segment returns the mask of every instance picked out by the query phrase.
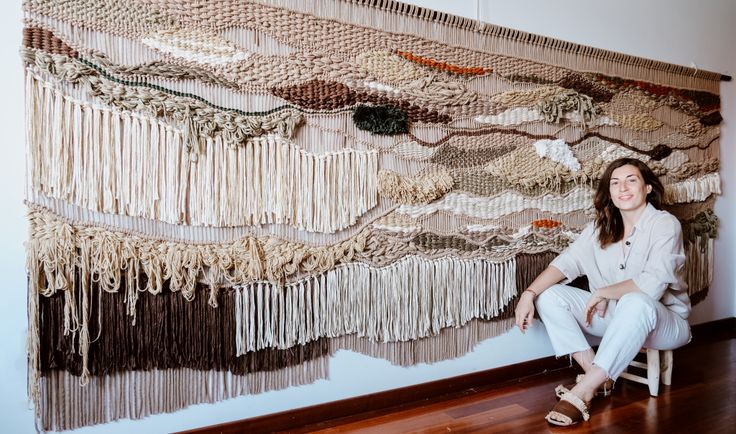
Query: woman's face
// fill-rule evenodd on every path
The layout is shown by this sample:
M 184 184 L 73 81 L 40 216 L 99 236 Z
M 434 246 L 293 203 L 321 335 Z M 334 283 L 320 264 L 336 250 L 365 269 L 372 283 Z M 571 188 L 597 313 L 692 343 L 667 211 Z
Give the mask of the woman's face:
M 622 211 L 633 211 L 638 210 L 646 206 L 646 196 L 651 191 L 651 187 L 645 183 L 641 174 L 637 167 L 630 165 L 625 165 L 613 170 L 610 181 L 609 190 L 612 201 L 617 208 Z

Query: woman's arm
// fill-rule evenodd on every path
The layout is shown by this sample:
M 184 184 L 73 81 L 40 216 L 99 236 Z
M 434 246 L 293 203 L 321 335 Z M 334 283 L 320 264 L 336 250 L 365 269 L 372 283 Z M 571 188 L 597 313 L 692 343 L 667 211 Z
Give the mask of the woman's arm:
M 533 281 L 525 291 L 532 291 L 534 294 L 534 298 L 553 285 L 559 282 L 565 278 L 565 275 L 559 269 L 552 265 L 550 265 Z
M 534 305 L 534 299 L 545 290 L 564 279 L 565 275 L 560 270 L 553 266 L 548 266 L 522 293 L 516 308 L 515 314 L 516 324 L 523 334 L 527 327 L 531 326 L 535 310 Z
M 595 290 L 586 305 L 585 311 L 586 325 L 590 326 L 594 314 L 597 310 L 600 317 L 604 317 L 607 306 L 607 300 L 617 300 L 627 293 L 640 291 L 640 289 L 631 278 L 627 280 Z
M 583 274 L 581 258 L 592 255 L 592 239 L 594 232 L 594 227 L 592 223 L 584 229 L 579 237 L 560 254 L 552 262 L 521 294 L 515 313 L 516 324 L 522 333 L 532 324 L 535 310 L 534 299 L 548 288 L 566 278 L 570 280 Z
M 597 289 L 594 294 L 600 298 L 617 300 L 627 293 L 640 291 L 640 289 L 635 283 L 633 279 L 627 279 L 627 280 L 611 285 Z

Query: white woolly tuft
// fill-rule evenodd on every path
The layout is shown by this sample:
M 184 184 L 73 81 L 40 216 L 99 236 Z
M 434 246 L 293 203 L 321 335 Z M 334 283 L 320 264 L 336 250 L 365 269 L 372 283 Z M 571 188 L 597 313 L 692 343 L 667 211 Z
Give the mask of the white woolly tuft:
M 536 142 L 533 144 L 538 155 L 543 158 L 548 158 L 561 164 L 570 170 L 576 172 L 580 170 L 581 165 L 577 158 L 573 154 L 568 145 L 562 139 L 552 140 L 544 139 Z

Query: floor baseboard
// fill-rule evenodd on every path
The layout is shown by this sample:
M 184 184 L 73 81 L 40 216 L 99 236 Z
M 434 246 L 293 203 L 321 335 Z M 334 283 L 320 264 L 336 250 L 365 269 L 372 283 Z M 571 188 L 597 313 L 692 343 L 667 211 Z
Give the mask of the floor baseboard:
M 289 430 L 330 420 L 377 412 L 396 407 L 417 406 L 450 398 L 479 387 L 486 388 L 554 371 L 567 370 L 574 371 L 567 358 L 558 359 L 552 356 L 511 365 L 386 391 L 265 415 L 181 432 L 189 434 L 207 434 L 264 433 Z M 736 316 L 692 326 L 693 339 L 689 345 L 698 345 L 715 341 L 736 338 Z

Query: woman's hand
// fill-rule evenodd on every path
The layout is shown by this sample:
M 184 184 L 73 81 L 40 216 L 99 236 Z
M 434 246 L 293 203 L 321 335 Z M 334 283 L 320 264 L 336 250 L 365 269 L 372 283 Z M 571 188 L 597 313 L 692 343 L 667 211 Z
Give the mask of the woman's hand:
M 608 300 L 598 295 L 597 292 L 594 292 L 588 301 L 585 310 L 586 326 L 590 327 L 592 323 L 593 316 L 596 312 L 600 318 L 604 318 L 607 310 Z
M 529 290 L 525 290 L 521 295 L 515 311 L 516 324 L 522 333 L 532 324 L 535 311 L 533 293 Z

